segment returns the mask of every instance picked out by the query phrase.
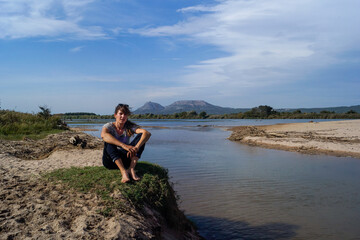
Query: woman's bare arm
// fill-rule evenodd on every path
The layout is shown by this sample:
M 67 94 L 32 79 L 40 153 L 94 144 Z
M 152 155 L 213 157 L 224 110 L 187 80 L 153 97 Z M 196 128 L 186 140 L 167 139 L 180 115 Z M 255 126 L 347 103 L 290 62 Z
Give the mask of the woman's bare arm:
M 108 129 L 104 127 L 103 127 L 101 132 L 101 136 L 103 140 L 107 143 L 115 145 L 121 147 L 126 150 L 129 151 L 132 146 L 125 144 L 116 139 L 113 135 L 111 135 Z
M 139 149 L 142 146 L 148 141 L 151 136 L 151 133 L 144 129 L 140 128 L 139 128 L 135 130 L 135 133 L 138 134 L 142 133 L 142 135 L 139 141 L 136 145 L 135 147 Z
M 128 152 L 128 157 L 130 157 L 130 158 L 134 157 L 139 150 L 141 146 L 143 146 L 149 139 L 151 135 L 151 133 L 144 129 L 140 128 L 139 128 L 135 130 L 136 135 L 141 133 L 142 135 L 139 141 L 136 145 L 137 146 L 130 146 Z

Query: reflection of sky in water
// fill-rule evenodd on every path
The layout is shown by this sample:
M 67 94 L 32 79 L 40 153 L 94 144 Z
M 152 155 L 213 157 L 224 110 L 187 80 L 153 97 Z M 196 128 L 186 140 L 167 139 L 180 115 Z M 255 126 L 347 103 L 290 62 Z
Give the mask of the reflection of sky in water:
M 231 133 L 218 128 L 204 127 L 195 127 L 199 125 L 215 125 L 219 126 L 246 125 L 255 125 L 272 124 L 278 120 L 264 121 L 254 121 L 246 120 L 246 124 L 238 124 L 238 121 L 222 121 L 208 121 L 204 124 L 197 121 L 147 121 L 148 126 L 169 126 L 169 129 L 149 128 L 152 134 L 151 139 L 147 145 L 142 160 L 157 163 L 169 169 L 169 173 L 177 191 L 181 198 L 180 206 L 197 224 L 201 233 L 209 239 L 290 239 L 356 239 L 360 234 L 358 226 L 360 219 L 360 195 L 358 191 L 360 183 L 360 161 L 357 159 L 310 155 L 247 146 L 226 140 Z M 95 135 L 99 136 L 99 132 L 88 132 Z M 100 130 L 102 125 L 96 127 Z

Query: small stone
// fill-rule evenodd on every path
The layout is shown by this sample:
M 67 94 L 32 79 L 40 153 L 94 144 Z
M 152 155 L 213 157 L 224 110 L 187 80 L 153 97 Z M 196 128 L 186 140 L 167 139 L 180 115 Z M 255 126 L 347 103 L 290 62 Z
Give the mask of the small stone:
M 15 220 L 15 221 L 19 223 L 25 223 L 25 218 L 21 217 Z
M 73 145 L 75 146 L 81 142 L 81 140 L 77 134 L 76 136 L 70 137 L 69 142 Z

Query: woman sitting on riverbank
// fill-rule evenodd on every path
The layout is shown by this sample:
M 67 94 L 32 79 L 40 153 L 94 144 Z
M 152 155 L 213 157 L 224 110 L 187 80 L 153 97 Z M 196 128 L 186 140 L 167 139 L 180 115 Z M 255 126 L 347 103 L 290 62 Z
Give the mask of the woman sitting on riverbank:
M 136 174 L 135 167 L 144 149 L 146 143 L 149 139 L 151 135 L 147 130 L 141 128 L 137 125 L 128 120 L 128 117 L 131 113 L 127 104 L 118 104 L 115 109 L 114 118 L 115 116 L 115 122 L 110 122 L 104 125 L 102 129 L 101 136 L 104 141 L 103 164 L 107 169 L 120 169 L 122 176 L 122 182 L 125 183 L 130 181 L 129 175 L 136 181 L 140 179 Z M 137 135 L 130 144 L 130 137 L 135 134 Z

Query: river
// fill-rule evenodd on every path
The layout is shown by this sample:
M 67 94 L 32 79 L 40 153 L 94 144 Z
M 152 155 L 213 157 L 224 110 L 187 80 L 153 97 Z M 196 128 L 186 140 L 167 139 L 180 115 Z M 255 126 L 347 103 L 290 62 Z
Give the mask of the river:
M 191 220 L 195 222 L 201 235 L 208 239 L 351 239 L 360 239 L 360 159 L 319 155 L 309 155 L 249 146 L 226 140 L 230 133 L 223 126 L 260 125 L 291 122 L 305 122 L 310 120 L 158 120 L 146 121 L 135 121 L 149 130 L 152 136 L 146 147 L 142 160 L 158 164 L 169 169 L 169 174 L 180 199 L 180 207 Z M 97 131 L 87 133 L 100 137 L 100 130 L 103 123 L 81 125 L 82 127 L 95 128 Z M 73 122 L 70 126 L 79 126 Z

